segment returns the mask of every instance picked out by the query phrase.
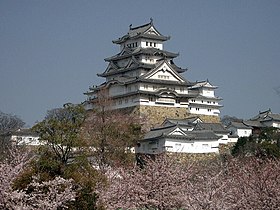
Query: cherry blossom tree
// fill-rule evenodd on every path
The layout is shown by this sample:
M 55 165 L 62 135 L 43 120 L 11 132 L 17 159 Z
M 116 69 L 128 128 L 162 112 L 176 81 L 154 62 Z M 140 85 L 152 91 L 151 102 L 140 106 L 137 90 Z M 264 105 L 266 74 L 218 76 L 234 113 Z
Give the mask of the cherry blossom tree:
M 145 167 L 142 169 L 136 166 L 126 169 L 121 169 L 116 172 L 115 176 L 111 177 L 110 182 L 111 183 L 108 189 L 100 194 L 101 201 L 107 209 L 115 209 L 119 208 L 132 209 L 179 209 L 183 207 L 188 194 L 189 184 L 189 180 L 192 174 L 192 164 L 188 163 L 184 164 L 180 164 L 176 158 L 163 156 L 155 159 L 156 160 L 145 159 Z
M 29 161 L 29 157 L 28 152 L 19 153 L 18 149 L 13 148 L 10 148 L 10 156 L 0 162 L 0 208 L 2 209 L 7 208 L 10 204 L 9 200 L 11 196 L 12 191 L 13 191 L 12 187 L 12 183 L 15 178 L 23 171 L 24 167 Z
M 73 180 L 67 180 L 61 177 L 57 177 L 53 180 L 48 181 L 40 183 L 36 181 L 36 176 L 35 179 L 28 185 L 26 189 L 18 191 L 13 191 L 10 195 L 10 207 L 17 209 L 35 210 L 36 209 L 56 209 L 59 207 L 67 208 L 67 202 L 75 200 L 76 194 L 73 188 Z
M 74 200 L 76 195 L 75 191 L 73 188 L 73 184 L 72 180 L 68 180 L 58 177 L 50 181 L 40 182 L 38 177 L 33 177 L 32 183 L 28 184 L 26 188 L 21 190 L 17 190 L 13 189 L 13 182 L 24 170 L 27 166 L 32 157 L 28 151 L 22 152 L 16 148 L 12 148 L 11 155 L 10 157 L 0 162 L 0 209 L 24 209 L 28 210 L 37 209 L 56 209 L 59 207 L 66 207 L 67 202 Z
M 188 202 L 184 205 L 188 206 L 188 209 L 224 209 L 224 210 L 228 209 L 232 209 L 234 204 L 231 202 L 234 195 L 232 189 L 228 187 L 231 185 L 232 179 L 229 179 L 227 173 L 227 167 L 218 159 L 211 159 L 206 161 L 200 162 L 196 162 L 195 166 L 196 170 L 191 172 L 193 176 L 190 181 L 189 196 Z
M 209 160 L 205 162 L 180 162 L 176 156 L 160 156 L 154 161 L 150 159 L 146 160 L 146 164 L 143 169 L 136 167 L 117 170 L 114 175 L 109 177 L 109 187 L 100 192 L 100 202 L 104 205 L 106 209 L 115 209 L 119 208 L 130 209 L 185 209 L 198 210 L 203 209 L 207 210 L 222 209 L 278 209 L 280 201 L 280 161 L 271 159 L 265 160 L 258 159 L 254 157 L 242 160 L 238 159 L 231 159 L 225 162 L 217 160 Z
M 229 169 L 230 173 L 229 176 L 232 180 L 230 187 L 234 190 L 234 199 L 232 203 L 235 203 L 236 207 L 235 209 L 279 209 L 280 199 L 280 160 L 266 159 L 266 160 L 254 158 L 247 158 L 242 160 L 233 160 L 229 165 Z

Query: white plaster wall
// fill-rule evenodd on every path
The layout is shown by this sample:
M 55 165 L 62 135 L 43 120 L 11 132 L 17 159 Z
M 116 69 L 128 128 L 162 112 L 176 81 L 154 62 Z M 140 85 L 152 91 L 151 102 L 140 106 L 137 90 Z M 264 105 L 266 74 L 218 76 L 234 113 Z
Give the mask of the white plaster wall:
M 218 116 L 220 112 L 218 109 L 214 109 L 213 107 L 206 108 L 202 108 L 199 106 L 197 106 L 193 104 L 192 104 L 188 107 L 191 107 L 191 109 L 189 109 L 190 113 L 193 114 L 201 114 L 205 115 Z M 208 109 L 211 109 L 211 111 L 208 111 Z M 199 108 L 199 110 L 195 109 L 198 108 Z
M 159 71 L 155 74 L 151 76 L 151 79 L 162 80 L 173 81 L 177 81 L 179 80 L 175 77 L 173 75 L 170 70 L 163 70 Z
M 213 89 L 203 88 L 202 90 L 202 94 L 203 96 L 214 97 L 215 96 L 214 91 Z
M 148 142 L 141 142 L 141 147 L 136 148 L 136 152 L 140 153 L 153 154 L 161 153 L 165 151 L 167 152 L 182 153 L 219 153 L 219 149 L 218 148 L 219 144 L 218 141 L 197 141 L 193 142 L 193 141 L 188 142 L 180 140 L 175 141 L 177 140 L 171 139 L 173 140 L 169 140 L 160 139 L 157 143 L 153 144 L 149 144 Z
M 13 143 L 14 142 L 18 145 L 37 146 L 42 145 L 43 145 L 43 143 L 39 141 L 39 137 L 35 136 L 27 135 L 20 136 L 22 135 L 12 135 L 11 139 Z
M 232 143 L 236 143 L 238 140 L 238 138 L 236 137 L 229 137 L 228 142 Z
M 280 123 L 278 123 L 274 122 L 273 124 L 272 122 L 272 127 L 280 128 Z
M 178 141 L 171 139 L 173 140 L 166 140 L 165 145 L 165 147 L 170 148 L 169 150 L 170 152 L 189 153 L 217 153 L 219 152 L 218 147 L 219 144 L 218 141 L 196 141 L 192 142 Z
M 250 129 L 237 129 L 237 133 L 236 134 L 240 137 L 247 137 L 251 135 L 252 135 L 252 130 Z
M 143 48 L 147 48 L 151 47 L 156 48 L 162 50 L 163 50 L 163 46 L 162 42 L 147 40 L 149 39 L 142 39 L 141 42 L 141 47 Z M 152 46 L 150 46 L 150 42 L 152 42 Z M 156 47 L 154 47 L 154 43 L 156 43 Z M 146 42 L 148 42 L 148 46 L 147 47 Z
M 268 122 L 264 122 L 265 125 L 269 127 L 271 127 L 280 128 L 280 123 L 275 122 L 271 121 L 266 121 Z
M 218 139 L 218 143 L 221 144 L 227 144 L 229 140 L 228 137 L 228 135 L 222 135 L 220 139 Z

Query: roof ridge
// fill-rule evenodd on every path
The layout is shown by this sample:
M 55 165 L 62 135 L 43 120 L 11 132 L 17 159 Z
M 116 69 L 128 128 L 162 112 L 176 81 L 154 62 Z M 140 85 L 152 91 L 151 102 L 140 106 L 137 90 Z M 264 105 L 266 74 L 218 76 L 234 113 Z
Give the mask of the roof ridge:
M 153 23 L 153 19 L 151 18 L 150 17 L 150 22 L 139 26 L 134 27 L 133 28 L 131 23 L 129 27 L 130 30 L 134 30 L 144 27 L 151 25 L 152 27 Z
M 165 126 L 164 127 L 152 128 L 150 131 L 160 130 L 174 127 L 177 127 L 177 124 L 173 125 Z
M 130 31 L 131 31 L 141 28 L 151 25 L 152 24 L 148 23 L 140 26 L 134 27 L 132 29 L 132 23 L 130 26 Z

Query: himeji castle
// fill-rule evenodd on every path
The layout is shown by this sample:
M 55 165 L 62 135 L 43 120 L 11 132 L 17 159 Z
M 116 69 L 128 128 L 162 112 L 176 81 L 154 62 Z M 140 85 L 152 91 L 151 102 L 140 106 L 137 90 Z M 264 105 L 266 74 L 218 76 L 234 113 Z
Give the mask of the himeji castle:
M 104 78 L 106 82 L 90 87 L 86 93 L 87 99 L 84 103 L 87 110 L 93 109 L 97 100 L 100 91 L 106 89 L 112 102 L 110 108 L 120 110 L 129 110 L 147 118 L 151 125 L 158 125 L 168 118 L 184 118 L 192 116 L 198 116 L 206 122 L 215 122 L 219 121 L 220 105 L 221 98 L 215 96 L 215 91 L 218 87 L 211 84 L 208 80 L 192 82 L 186 79 L 183 74 L 187 70 L 176 65 L 174 61 L 180 54 L 171 52 L 164 49 L 164 43 L 171 38 L 163 35 L 155 28 L 152 18 L 149 23 L 135 27 L 130 26 L 127 34 L 113 41 L 113 43 L 119 45 L 120 52 L 112 56 L 104 59 L 109 64 L 103 73 L 97 75 Z

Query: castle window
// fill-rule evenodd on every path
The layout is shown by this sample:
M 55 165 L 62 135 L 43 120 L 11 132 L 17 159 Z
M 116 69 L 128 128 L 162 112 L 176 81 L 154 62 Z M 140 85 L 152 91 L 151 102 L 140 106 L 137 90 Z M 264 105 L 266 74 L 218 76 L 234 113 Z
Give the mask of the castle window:
M 135 44 L 135 47 L 137 47 L 137 41 Z
M 196 108 L 196 111 L 199 111 L 199 108 Z
M 163 79 L 168 80 L 169 78 L 169 76 L 162 75 L 158 75 L 159 80 L 160 79 Z
M 148 42 L 146 42 L 146 46 L 148 46 Z
M 156 43 L 154 43 L 154 47 L 156 47 Z
M 208 108 L 208 112 L 211 112 L 213 110 L 209 109 Z
M 128 99 L 125 99 L 125 103 L 128 103 Z
M 180 90 L 180 92 L 184 92 L 184 88 L 181 87 Z
M 152 46 L 152 42 L 150 42 L 150 46 Z
M 144 89 L 148 89 L 148 85 L 144 85 Z
M 203 99 L 201 102 L 203 103 Z
M 119 105 L 122 104 L 122 100 L 119 100 Z
M 150 96 L 149 99 L 149 101 L 154 102 L 155 100 L 156 99 L 152 96 Z

